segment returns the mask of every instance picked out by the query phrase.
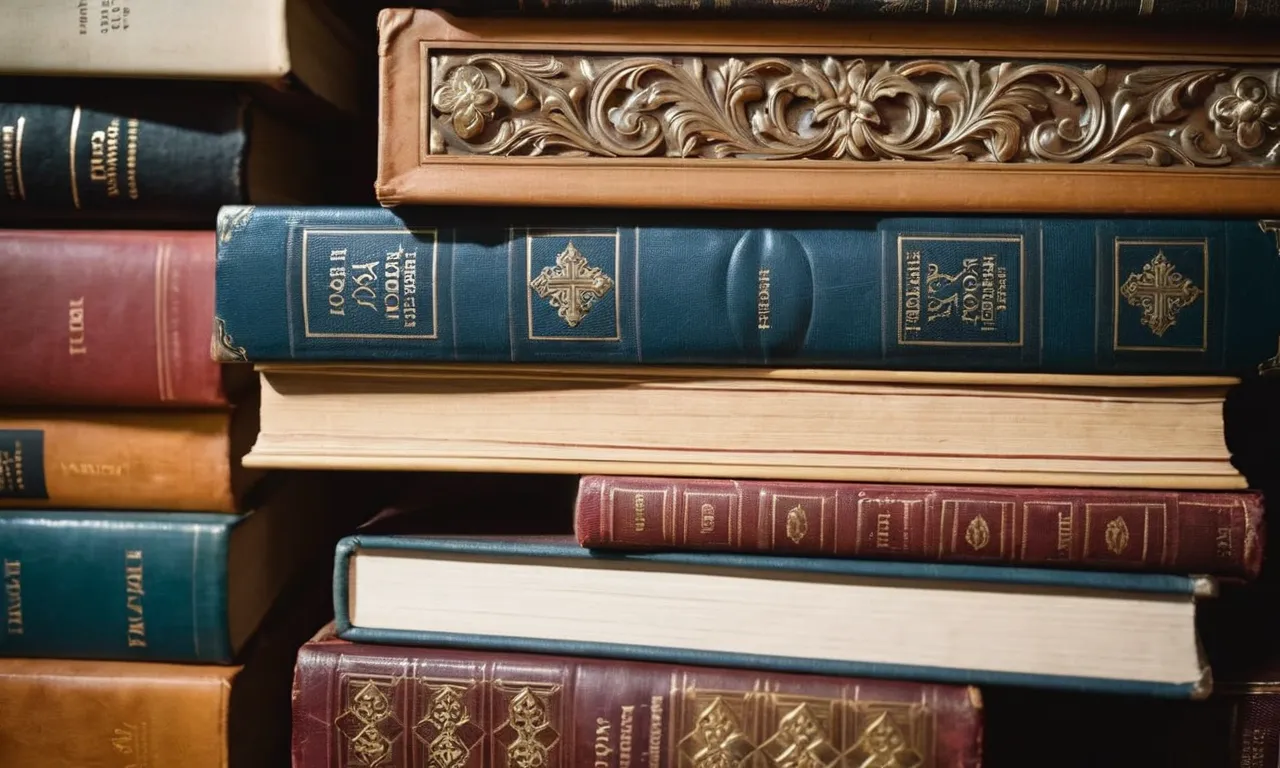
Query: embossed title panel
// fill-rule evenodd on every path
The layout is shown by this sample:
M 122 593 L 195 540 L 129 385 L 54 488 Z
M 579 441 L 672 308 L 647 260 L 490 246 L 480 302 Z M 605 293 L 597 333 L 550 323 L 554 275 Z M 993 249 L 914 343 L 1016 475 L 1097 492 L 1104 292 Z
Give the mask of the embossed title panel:
M 467 19 L 464 28 L 442 14 L 409 11 L 383 14 L 382 129 L 378 198 L 387 205 L 429 202 L 811 209 L 1170 213 L 1196 210 L 1209 198 L 1218 212 L 1264 216 L 1280 194 L 1280 55 L 1245 33 L 1237 46 L 1206 34 L 1178 49 L 1149 35 L 1063 32 L 1055 39 L 1020 29 L 942 32 L 889 24 L 874 36 L 858 25 L 636 24 Z

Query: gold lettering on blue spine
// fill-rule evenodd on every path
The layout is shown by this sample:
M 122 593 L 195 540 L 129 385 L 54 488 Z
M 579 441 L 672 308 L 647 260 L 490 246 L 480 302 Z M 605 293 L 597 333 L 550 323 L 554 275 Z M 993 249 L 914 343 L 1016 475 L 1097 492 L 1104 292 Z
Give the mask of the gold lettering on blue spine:
M 400 229 L 396 228 L 344 229 L 307 228 L 302 233 L 300 279 L 305 338 L 362 339 L 398 338 L 431 340 L 438 338 L 438 230 L 431 228 Z
M 1206 352 L 1211 306 L 1209 241 L 1203 238 L 1154 240 L 1131 238 L 1115 238 L 1113 251 L 1112 318 L 1114 351 L 1171 352 Z
M 524 281 L 528 340 L 552 341 L 621 341 L 621 296 L 628 288 L 621 283 L 620 236 L 618 230 L 552 231 L 525 230 L 526 269 Z M 571 243 L 584 269 L 591 270 L 592 283 L 597 286 L 587 311 L 578 305 L 571 319 L 566 316 L 570 310 L 540 295 L 537 286 L 546 284 L 541 279 L 543 275 L 559 274 L 564 256 Z M 563 301 L 578 301 L 563 296 Z M 606 280 L 609 290 L 602 288 Z
M 1024 240 L 1021 235 L 969 235 L 899 235 L 897 245 L 897 302 L 896 319 L 898 344 L 916 346 L 1018 347 L 1024 344 L 1026 261 Z

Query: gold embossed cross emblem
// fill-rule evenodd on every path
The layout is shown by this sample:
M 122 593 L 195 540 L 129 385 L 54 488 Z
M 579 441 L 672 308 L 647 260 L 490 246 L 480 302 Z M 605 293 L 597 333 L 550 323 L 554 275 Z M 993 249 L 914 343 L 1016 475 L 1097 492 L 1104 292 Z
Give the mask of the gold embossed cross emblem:
M 583 255 L 570 240 L 565 250 L 556 256 L 556 267 L 545 267 L 537 277 L 530 281 L 529 286 L 542 298 L 547 299 L 552 307 L 557 309 L 559 317 L 565 320 L 570 327 L 576 327 L 590 310 L 594 302 L 604 297 L 613 287 L 613 281 L 598 268 L 590 266 Z
M 1131 273 L 1119 290 L 1130 305 L 1143 309 L 1142 323 L 1158 336 L 1162 336 L 1171 327 L 1176 324 L 1177 313 L 1194 302 L 1203 292 L 1188 279 L 1176 271 L 1174 266 L 1160 250 L 1153 259 L 1145 265 L 1140 273 Z

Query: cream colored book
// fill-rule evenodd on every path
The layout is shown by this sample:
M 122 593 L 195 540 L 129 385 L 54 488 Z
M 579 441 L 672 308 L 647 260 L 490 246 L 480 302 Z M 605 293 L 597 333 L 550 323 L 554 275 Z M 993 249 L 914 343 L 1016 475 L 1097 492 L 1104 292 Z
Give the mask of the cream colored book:
M 1075 380 L 1068 376 L 1046 377 L 804 370 L 751 370 L 661 367 L 466 365 L 406 366 L 262 365 L 261 431 L 244 464 L 259 467 L 625 474 L 849 481 L 1190 489 L 1246 488 L 1245 479 L 1233 466 L 1224 440 L 1222 413 L 1227 386 L 1172 386 L 1176 379 Z
M 0 31 L 0 74 L 97 77 L 162 77 L 279 83 L 292 74 L 308 89 L 341 108 L 354 111 L 358 103 L 358 39 L 317 0 L 221 0 L 217 2 L 177 0 L 5 0 Z

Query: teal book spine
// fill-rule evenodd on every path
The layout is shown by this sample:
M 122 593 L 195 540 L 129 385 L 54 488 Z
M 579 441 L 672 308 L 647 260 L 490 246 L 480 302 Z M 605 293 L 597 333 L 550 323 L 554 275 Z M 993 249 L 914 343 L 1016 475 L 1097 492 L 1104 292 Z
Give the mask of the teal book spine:
M 0 657 L 54 658 L 224 664 L 233 661 L 227 619 L 227 560 L 229 536 L 239 517 L 214 513 L 186 513 L 0 510 L 0 555 L 6 607 L 4 631 L 0 633 Z
M 219 215 L 216 290 L 217 354 L 222 360 L 344 362 L 369 361 L 747 365 L 1085 374 L 1246 374 L 1277 353 L 1280 315 L 1272 310 L 1280 284 L 1279 221 L 1240 220 L 941 217 L 870 218 L 848 215 L 416 209 L 224 207 Z

